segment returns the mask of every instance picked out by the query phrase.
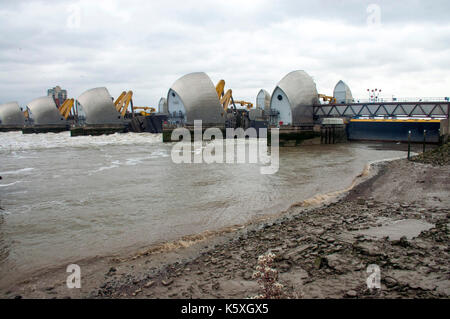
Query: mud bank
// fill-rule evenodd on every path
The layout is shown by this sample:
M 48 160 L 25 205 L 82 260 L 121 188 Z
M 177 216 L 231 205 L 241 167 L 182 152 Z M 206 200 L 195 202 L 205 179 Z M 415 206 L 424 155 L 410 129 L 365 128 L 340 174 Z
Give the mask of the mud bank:
M 313 203 L 306 202 L 294 205 L 281 216 L 227 232 L 193 241 L 184 245 L 180 242 L 173 247 L 165 246 L 131 255 L 127 257 L 96 258 L 80 262 L 82 288 L 69 290 L 66 285 L 67 274 L 65 267 L 49 269 L 11 287 L 0 289 L 3 298 L 244 298 L 255 296 L 259 293 L 258 285 L 252 277 L 259 256 L 270 251 L 277 255 L 275 266 L 279 273 L 279 281 L 288 295 L 306 298 L 448 298 L 450 294 L 448 225 L 450 216 L 450 165 L 439 166 L 398 160 L 390 162 L 374 164 L 377 174 L 358 185 L 342 197 L 321 207 L 307 207 Z M 381 272 L 381 289 L 368 290 L 366 282 L 368 276 L 367 267 L 371 264 L 379 265 Z

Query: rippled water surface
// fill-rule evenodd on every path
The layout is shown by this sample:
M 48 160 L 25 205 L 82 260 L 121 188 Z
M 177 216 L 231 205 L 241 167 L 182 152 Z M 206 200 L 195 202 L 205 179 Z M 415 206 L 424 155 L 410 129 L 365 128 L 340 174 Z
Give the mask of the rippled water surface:
M 171 159 L 172 144 L 163 144 L 161 135 L 129 133 L 95 137 L 70 137 L 70 133 L 23 135 L 19 132 L 0 133 L 0 206 L 0 274 L 2 278 L 11 274 L 15 275 L 53 265 L 76 262 L 80 258 L 122 253 L 156 243 L 177 239 L 182 236 L 244 223 L 267 214 L 275 213 L 287 208 L 292 204 L 319 194 L 347 188 L 369 161 L 404 156 L 404 151 L 377 149 L 377 144 L 342 144 L 309 146 L 280 149 L 280 170 L 274 175 L 260 175 L 259 164 L 174 164 Z

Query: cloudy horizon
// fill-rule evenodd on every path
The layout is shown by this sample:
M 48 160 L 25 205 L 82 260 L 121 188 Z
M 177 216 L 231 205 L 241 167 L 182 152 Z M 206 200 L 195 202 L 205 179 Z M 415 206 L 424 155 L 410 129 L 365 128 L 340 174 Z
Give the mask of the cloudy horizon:
M 280 79 L 292 70 L 304 70 L 315 79 L 319 93 L 332 94 L 335 84 L 340 80 L 346 81 L 356 98 L 367 98 L 367 88 L 380 88 L 384 97 L 439 97 L 450 96 L 450 23 L 447 16 L 450 9 L 449 1 L 388 1 L 324 0 L 312 2 L 255 0 L 251 1 L 118 1 L 0 1 L 0 103 L 16 101 L 22 106 L 37 97 L 46 95 L 47 89 L 58 85 L 67 90 L 70 97 L 77 97 L 84 91 L 94 87 L 107 87 L 112 96 L 116 97 L 124 90 L 134 90 L 134 105 L 157 107 L 160 97 L 165 97 L 171 85 L 186 73 L 202 71 L 207 73 L 214 83 L 225 78 L 227 88 L 232 88 L 234 98 L 254 102 L 261 87 L 271 93 Z

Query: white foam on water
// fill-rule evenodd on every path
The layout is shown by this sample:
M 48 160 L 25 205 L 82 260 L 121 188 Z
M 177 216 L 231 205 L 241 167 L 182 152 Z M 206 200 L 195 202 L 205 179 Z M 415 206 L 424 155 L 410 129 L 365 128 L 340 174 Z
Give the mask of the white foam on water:
M 14 185 L 18 183 L 20 183 L 23 181 L 17 181 L 7 184 L 0 184 L 0 187 L 6 187 Z
M 108 166 L 103 166 L 97 169 L 90 171 L 88 175 L 93 175 L 91 174 L 101 172 L 103 171 L 112 169 L 117 168 L 120 166 L 120 162 L 118 161 L 114 161 L 113 160 L 112 165 Z
M 93 173 L 97 173 L 106 170 L 117 168 L 121 166 L 134 166 L 142 164 L 147 161 L 157 158 L 161 158 L 168 157 L 170 156 L 167 150 L 159 150 L 153 151 L 148 154 L 150 155 L 135 157 L 128 158 L 122 161 L 120 161 L 116 160 L 111 162 L 111 165 L 105 166 L 101 166 L 100 168 L 93 170 L 89 171 L 88 175 L 92 175 Z
M 155 150 L 157 151 L 153 151 L 150 155 L 146 157 L 146 159 L 150 159 L 162 157 L 169 157 L 170 155 L 168 151 L 164 150 Z
M 140 164 L 142 161 L 140 159 L 134 158 L 128 158 L 130 159 L 126 159 L 125 165 L 130 166 L 134 166 Z
M 86 147 L 112 145 L 140 145 L 157 144 L 162 143 L 162 134 L 138 133 L 118 133 L 110 135 L 92 136 L 81 136 L 71 137 L 69 131 L 58 133 L 32 134 L 23 134 L 20 132 L 4 132 L 0 133 L 0 152 L 8 151 L 12 152 L 17 151 L 46 149 L 66 147 Z
M 158 150 L 151 152 L 149 155 L 137 157 L 127 158 L 125 162 L 125 165 L 132 166 L 136 165 L 151 159 L 168 157 L 170 156 L 168 152 L 164 150 Z
M 9 175 L 13 175 L 20 174 L 26 172 L 28 172 L 35 169 L 36 168 L 24 168 L 20 169 L 11 171 L 8 171 L 0 172 L 0 176 Z
M 99 169 L 94 171 L 94 172 L 98 172 L 111 169 L 119 167 L 118 165 L 110 165 L 112 166 L 100 167 Z

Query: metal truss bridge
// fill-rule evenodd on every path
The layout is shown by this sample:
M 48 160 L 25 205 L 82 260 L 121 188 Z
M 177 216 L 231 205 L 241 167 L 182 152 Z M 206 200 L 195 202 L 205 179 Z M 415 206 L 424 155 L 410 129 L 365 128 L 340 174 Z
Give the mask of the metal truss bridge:
M 334 117 L 350 117 L 348 118 L 359 117 L 411 117 L 444 118 L 448 118 L 450 111 L 450 102 L 438 101 L 440 102 L 383 102 L 361 103 L 339 104 L 334 105 L 330 104 L 319 105 L 313 107 L 314 111 L 313 112 L 315 118 Z

